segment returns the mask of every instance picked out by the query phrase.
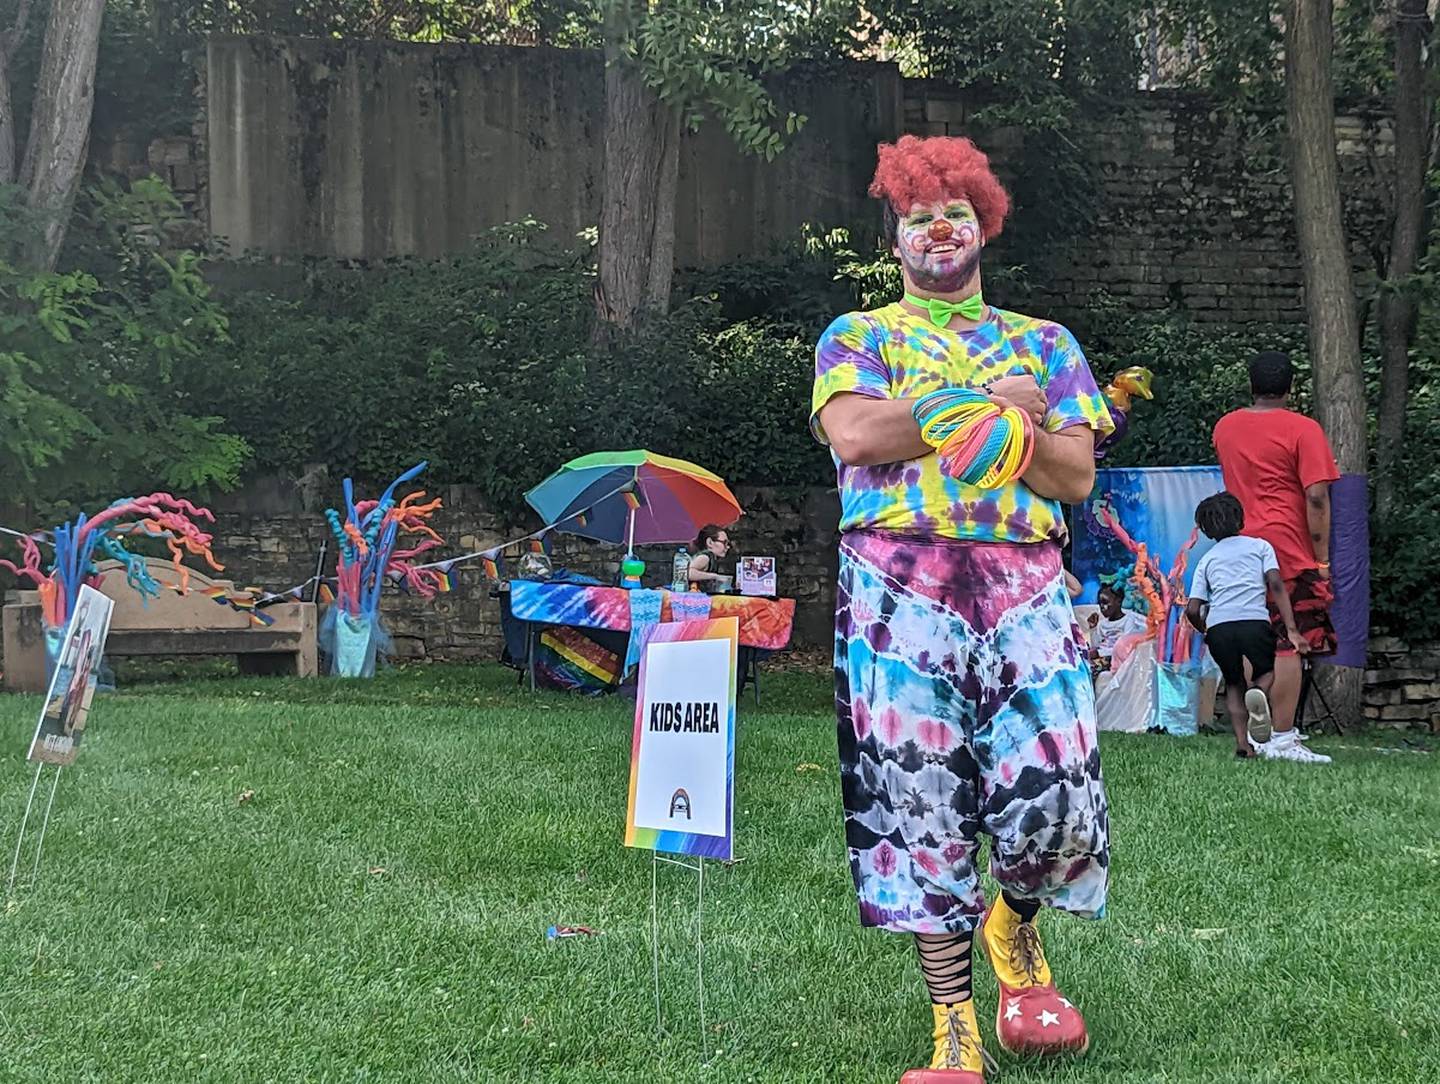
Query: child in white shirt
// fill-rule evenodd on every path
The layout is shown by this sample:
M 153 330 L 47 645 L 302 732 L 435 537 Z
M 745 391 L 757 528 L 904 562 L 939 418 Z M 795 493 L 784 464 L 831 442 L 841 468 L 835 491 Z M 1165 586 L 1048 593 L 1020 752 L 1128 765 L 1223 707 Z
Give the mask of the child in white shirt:
M 1123 609 L 1123 595 L 1116 587 L 1106 584 L 1100 588 L 1097 598 L 1100 613 L 1091 615 L 1089 625 L 1095 632 L 1093 654 L 1096 664 L 1094 668 L 1097 673 L 1109 670 L 1115 649 L 1120 639 L 1130 635 L 1143 635 L 1147 630 L 1146 619 L 1140 614 Z
M 1235 736 L 1237 758 L 1263 755 L 1326 763 L 1330 758 L 1314 754 L 1295 743 L 1270 742 L 1272 727 L 1268 693 L 1273 684 L 1276 632 L 1270 622 L 1267 594 L 1275 599 L 1288 638 L 1302 656 L 1310 646 L 1298 630 L 1273 547 L 1265 540 L 1241 535 L 1245 517 L 1238 498 L 1222 492 L 1201 502 L 1196 511 L 1196 525 L 1216 543 L 1195 568 L 1185 617 L 1202 633 L 1226 683 L 1226 702 Z M 1250 666 L 1249 680 L 1245 674 L 1246 661 Z

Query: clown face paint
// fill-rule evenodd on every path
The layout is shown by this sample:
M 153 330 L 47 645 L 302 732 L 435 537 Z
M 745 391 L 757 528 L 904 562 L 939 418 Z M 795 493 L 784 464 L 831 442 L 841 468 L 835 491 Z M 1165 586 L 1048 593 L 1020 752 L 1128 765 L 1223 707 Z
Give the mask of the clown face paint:
M 897 224 L 895 253 L 901 261 L 908 280 L 914 287 L 931 294 L 954 294 L 965 290 L 977 272 L 983 243 L 979 222 L 968 200 L 960 199 L 914 204 Z

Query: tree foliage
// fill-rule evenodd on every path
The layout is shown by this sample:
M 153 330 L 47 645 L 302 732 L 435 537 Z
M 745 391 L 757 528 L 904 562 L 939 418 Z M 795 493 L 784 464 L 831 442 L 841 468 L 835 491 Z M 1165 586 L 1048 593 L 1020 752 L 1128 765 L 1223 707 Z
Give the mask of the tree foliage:
M 885 0 L 865 7 L 870 19 L 864 34 L 875 42 L 881 56 L 896 60 L 907 75 L 937 79 L 963 89 L 976 89 L 986 103 L 977 116 L 986 125 L 1015 125 L 1029 129 L 1057 131 L 1077 120 L 1079 106 L 1101 98 L 1134 91 L 1138 68 L 1137 11 L 1145 8 L 1129 0 L 977 0 L 959 7 L 948 0 Z
M 15 187 L 0 188 L 0 411 L 0 473 L 38 504 L 163 485 L 189 491 L 208 484 L 234 485 L 248 453 L 247 444 L 221 427 L 218 404 L 197 402 L 181 388 L 186 372 L 226 337 L 226 319 L 204 283 L 197 253 L 167 243 L 167 226 L 179 216 L 179 205 L 159 181 L 139 181 L 131 191 L 109 183 L 83 198 L 72 253 L 76 262 L 57 271 L 25 269 L 10 257 L 27 244 L 35 222 Z
M 151 5 L 157 27 L 188 34 L 264 34 L 366 39 L 384 38 L 424 42 L 459 41 L 526 45 L 595 45 L 595 5 L 581 0 L 523 0 L 504 4 L 491 0 L 135 0 Z
M 1247 107 L 1280 107 L 1285 75 L 1283 62 L 1284 24 L 1282 0 L 1167 0 L 1166 4 L 1146 5 L 1140 15 L 1145 66 L 1150 85 L 1186 87 L 1205 90 L 1221 101 Z M 1336 3 L 1333 8 L 1333 78 L 1337 97 L 1343 101 L 1387 98 L 1393 76 L 1393 36 L 1387 10 L 1394 7 L 1395 0 Z

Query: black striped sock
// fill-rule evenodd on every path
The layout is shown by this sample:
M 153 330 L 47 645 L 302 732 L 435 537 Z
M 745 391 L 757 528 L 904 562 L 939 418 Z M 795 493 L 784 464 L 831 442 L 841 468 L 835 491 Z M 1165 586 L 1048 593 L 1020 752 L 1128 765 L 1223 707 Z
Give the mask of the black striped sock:
M 915 938 L 923 974 L 931 1001 L 936 1004 L 954 1004 L 971 998 L 971 970 L 973 935 L 967 932 L 962 934 L 943 934 L 939 935 L 917 934 Z

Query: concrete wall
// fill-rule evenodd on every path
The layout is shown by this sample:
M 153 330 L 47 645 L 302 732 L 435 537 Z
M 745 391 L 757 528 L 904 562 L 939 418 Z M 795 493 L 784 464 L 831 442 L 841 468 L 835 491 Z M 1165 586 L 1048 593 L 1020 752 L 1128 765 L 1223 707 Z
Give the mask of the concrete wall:
M 375 259 L 404 254 L 434 257 L 463 248 L 478 231 L 533 215 L 565 239 L 598 221 L 602 174 L 603 64 L 596 53 L 553 49 L 221 37 L 208 45 L 207 124 L 191 156 L 168 144 L 158 151 L 172 177 L 232 252 Z M 1034 240 L 1024 252 L 1003 237 L 989 256 L 992 266 L 1023 262 L 1030 270 L 1030 309 L 1067 320 L 1086 309 L 1100 289 L 1133 308 L 1179 308 L 1202 320 L 1231 323 L 1303 320 L 1301 276 L 1284 162 L 1283 117 L 1218 112 L 1204 99 L 1175 91 L 1137 96 L 1087 148 L 1099 179 L 1095 224 L 1077 234 Z M 682 142 L 675 255 L 680 266 L 707 266 L 764 253 L 776 242 L 793 241 L 802 225 L 875 227 L 878 215 L 866 195 L 877 143 L 902 133 L 970 135 L 989 150 L 1003 178 L 1016 182 L 1052 151 L 1047 141 L 980 123 L 984 102 L 930 80 L 901 80 L 891 65 L 851 64 L 837 69 L 788 71 L 771 82 L 781 109 L 805 113 L 810 122 L 788 150 L 770 164 L 738 153 L 720 125 L 709 123 Z M 1355 266 L 1370 270 L 1373 240 L 1384 233 L 1386 177 L 1394 161 L 1391 123 L 1380 113 L 1353 110 L 1337 118 L 1336 132 Z M 1020 202 L 1017 221 L 1041 212 Z
M 598 136 L 601 101 L 593 91 L 603 72 L 598 56 L 545 49 L 467 49 L 462 47 L 238 38 L 210 42 L 207 87 L 210 227 L 236 254 L 247 250 L 370 259 L 399 254 L 435 256 L 464 246 L 472 235 L 491 225 L 534 215 L 568 236 L 590 223 L 601 177 L 591 149 Z
M 534 216 L 565 238 L 597 223 L 602 179 L 603 60 L 597 53 L 548 49 L 218 37 L 208 50 L 208 200 L 211 229 L 231 250 L 373 259 L 402 254 L 434 257 L 458 249 L 487 227 Z M 788 152 L 770 164 L 740 154 L 720 126 L 708 125 L 682 142 L 677 219 L 677 260 L 683 265 L 711 264 L 763 250 L 775 239 L 793 236 L 804 222 L 850 221 L 862 212 L 876 142 L 899 131 L 901 82 L 893 67 L 852 65 L 823 75 L 793 71 L 776 83 L 783 109 L 806 114 L 810 121 Z

